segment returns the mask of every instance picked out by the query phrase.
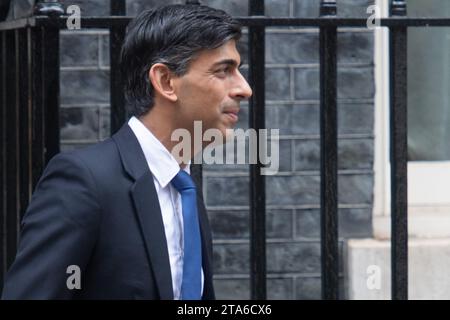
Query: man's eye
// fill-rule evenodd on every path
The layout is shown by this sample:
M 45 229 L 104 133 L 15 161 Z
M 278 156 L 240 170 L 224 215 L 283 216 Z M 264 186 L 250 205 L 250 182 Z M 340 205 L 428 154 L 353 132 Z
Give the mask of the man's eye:
M 222 68 L 218 70 L 217 71 L 218 74 L 224 75 L 230 72 L 230 68 L 228 67 L 224 67 L 226 68 Z

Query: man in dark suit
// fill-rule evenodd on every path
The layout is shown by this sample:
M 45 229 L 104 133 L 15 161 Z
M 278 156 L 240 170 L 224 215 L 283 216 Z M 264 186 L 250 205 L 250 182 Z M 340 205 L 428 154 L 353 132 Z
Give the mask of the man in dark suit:
M 224 12 L 203 6 L 189 5 L 173 5 L 142 13 L 129 24 L 122 51 L 122 65 L 127 106 L 131 119 L 113 137 L 91 147 L 57 155 L 51 160 L 40 179 L 22 223 L 18 252 L 5 280 L 2 298 L 10 299 L 215 299 L 212 278 L 212 241 L 206 211 L 200 189 L 188 198 L 174 181 L 179 175 L 190 181 L 190 160 L 185 155 L 202 152 L 192 146 L 178 155 L 171 152 L 179 141 L 173 141 L 172 134 L 179 128 L 194 135 L 194 121 L 201 121 L 203 132 L 209 129 L 219 130 L 224 136 L 236 124 L 240 101 L 251 96 L 251 89 L 239 71 L 240 57 L 236 49 L 236 42 L 241 34 L 240 26 Z M 195 234 L 196 227 L 199 238 L 197 250 L 186 253 L 196 246 L 187 241 L 188 235 Z M 187 229 L 187 217 L 184 212 L 189 210 L 194 213 L 193 231 Z M 191 256 L 198 257 L 198 268 L 185 269 Z M 187 294 L 187 282 L 196 283 L 192 290 L 196 294 Z M 186 277 L 192 273 L 199 277 L 195 281 Z

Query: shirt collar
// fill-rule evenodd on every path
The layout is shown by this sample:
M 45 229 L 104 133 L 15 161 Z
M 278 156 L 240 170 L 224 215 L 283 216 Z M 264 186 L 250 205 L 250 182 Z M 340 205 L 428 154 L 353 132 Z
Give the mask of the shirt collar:
M 165 188 L 176 175 L 180 171 L 180 167 L 176 160 L 173 156 L 166 148 L 140 120 L 133 116 L 128 122 L 128 124 L 134 133 L 142 149 L 148 165 L 152 173 L 162 188 Z M 184 169 L 190 175 L 190 161 Z

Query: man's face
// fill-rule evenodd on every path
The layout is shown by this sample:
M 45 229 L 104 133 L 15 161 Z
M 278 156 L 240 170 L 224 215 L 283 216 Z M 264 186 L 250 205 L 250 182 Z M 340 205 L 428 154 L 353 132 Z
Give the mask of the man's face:
M 233 128 L 238 119 L 239 106 L 241 100 L 247 99 L 252 95 L 252 91 L 247 82 L 240 72 L 239 67 L 241 62 L 239 53 L 236 48 L 235 40 L 230 40 L 220 47 L 212 50 L 205 50 L 199 53 L 196 59 L 191 62 L 187 73 L 176 79 L 176 87 L 178 102 L 177 122 L 179 126 L 187 129 L 193 134 L 194 121 L 202 121 L 202 125 L 203 131 L 212 128 L 219 129 L 225 138 L 226 129 Z

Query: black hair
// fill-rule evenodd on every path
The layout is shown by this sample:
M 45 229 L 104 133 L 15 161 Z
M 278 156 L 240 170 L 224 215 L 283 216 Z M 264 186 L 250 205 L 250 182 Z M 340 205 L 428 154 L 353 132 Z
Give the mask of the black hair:
M 233 39 L 237 41 L 241 36 L 241 25 L 224 11 L 201 5 L 169 5 L 152 10 L 143 11 L 129 23 L 121 52 L 121 67 L 124 86 L 124 92 L 128 115 L 138 117 L 147 113 L 154 106 L 154 90 L 148 75 L 151 66 L 157 63 L 164 63 L 176 76 L 183 76 L 188 70 L 189 64 L 199 52 L 205 49 L 214 49 Z

